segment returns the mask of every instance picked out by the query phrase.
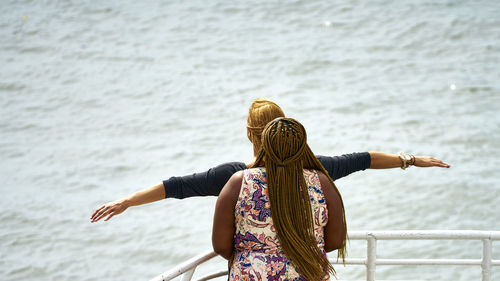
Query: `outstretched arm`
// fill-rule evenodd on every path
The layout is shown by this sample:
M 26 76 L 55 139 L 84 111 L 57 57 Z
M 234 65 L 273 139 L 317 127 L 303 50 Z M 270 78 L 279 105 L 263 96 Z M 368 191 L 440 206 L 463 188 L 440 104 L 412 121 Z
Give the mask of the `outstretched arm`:
M 176 198 L 180 199 L 197 196 L 218 196 L 221 190 L 232 175 L 236 172 L 246 168 L 245 164 L 240 162 L 231 162 L 222 164 L 205 172 L 190 175 L 181 177 L 173 177 L 159 184 L 132 194 L 121 199 L 106 203 L 95 210 L 91 217 L 91 222 L 97 222 L 103 218 L 106 221 L 123 212 L 129 207 L 154 202 L 166 198 Z M 402 163 L 398 155 L 379 152 L 363 152 L 331 157 L 321 156 L 317 156 L 320 161 L 328 172 L 332 179 L 336 180 L 357 171 L 364 170 L 368 168 L 375 169 L 383 169 L 401 167 Z M 422 167 L 442 167 L 449 168 L 450 166 L 438 159 L 426 156 L 415 156 L 415 166 Z
M 371 160 L 370 169 L 384 169 L 402 167 L 402 162 L 398 154 L 391 154 L 380 152 L 369 152 Z M 415 163 L 412 165 L 419 167 L 437 167 L 448 168 L 451 166 L 438 159 L 428 156 L 415 156 Z
M 108 221 L 110 219 L 114 216 L 119 214 L 125 211 L 128 207 L 140 205 L 157 201 L 165 198 L 165 191 L 164 187 L 162 183 L 156 185 L 151 187 L 134 193 L 128 196 L 122 198 L 115 201 L 109 202 L 103 205 L 94 211 L 91 217 L 91 222 L 96 222 L 105 217 L 104 221 Z
M 360 153 L 354 153 L 331 157 L 318 155 L 317 157 L 333 180 L 336 180 L 349 175 L 352 173 L 370 168 L 371 169 L 385 169 L 402 167 L 402 161 L 398 154 L 392 154 L 380 152 L 362 152 Z M 415 163 L 411 165 L 419 167 L 438 167 L 449 168 L 449 165 L 438 159 L 427 156 L 415 156 Z
M 106 203 L 95 210 L 91 216 L 91 222 L 96 222 L 104 218 L 104 221 L 108 221 L 112 217 L 125 211 L 128 207 L 141 205 L 167 198 L 176 198 L 180 199 L 197 196 L 217 196 L 220 192 L 226 183 L 235 172 L 245 169 L 246 165 L 240 162 L 232 162 L 219 165 L 204 172 L 194 174 L 180 177 L 172 177 L 159 184 L 114 201 Z

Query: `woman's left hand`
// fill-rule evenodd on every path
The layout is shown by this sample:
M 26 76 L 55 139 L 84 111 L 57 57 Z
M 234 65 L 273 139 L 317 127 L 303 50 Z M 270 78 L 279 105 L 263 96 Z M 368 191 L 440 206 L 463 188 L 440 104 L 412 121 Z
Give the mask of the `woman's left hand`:
M 445 163 L 442 161 L 438 159 L 428 156 L 415 156 L 415 161 L 414 166 L 421 167 L 435 167 L 450 168 L 450 165 Z

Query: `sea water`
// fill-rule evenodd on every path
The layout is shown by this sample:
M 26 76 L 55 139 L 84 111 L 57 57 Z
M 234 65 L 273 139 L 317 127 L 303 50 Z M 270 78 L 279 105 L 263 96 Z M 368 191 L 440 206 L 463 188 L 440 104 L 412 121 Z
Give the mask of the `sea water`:
M 455 229 L 500 230 L 500 115 L 500 1 L 386 1 L 48 1 L 4 1 L 0 2 L 0 189 L 0 280 L 148 280 L 200 252 L 211 249 L 211 228 L 215 197 L 170 199 L 130 209 L 106 222 L 90 223 L 89 217 L 98 206 L 156 184 L 169 177 L 202 171 L 226 161 L 250 161 L 253 150 L 246 137 L 245 122 L 249 104 L 261 96 L 276 101 L 290 117 L 300 120 L 308 131 L 308 142 L 316 154 L 335 155 L 359 151 L 407 152 L 417 155 L 430 155 L 450 163 L 451 169 L 419 168 L 362 171 L 336 181 L 344 199 L 349 230 Z M 441 241 L 378 242 L 379 258 L 481 258 L 481 242 Z M 480 280 L 480 266 L 379 266 L 376 279 Z M 339 279 L 364 279 L 364 266 L 336 266 Z M 365 257 L 365 242 L 351 241 L 348 248 L 349 257 Z M 225 269 L 226 263 L 219 257 L 207 267 L 197 270 L 198 274 Z M 500 260 L 500 246 L 494 242 L 493 257 Z M 500 278 L 500 269 L 494 269 L 492 281 Z

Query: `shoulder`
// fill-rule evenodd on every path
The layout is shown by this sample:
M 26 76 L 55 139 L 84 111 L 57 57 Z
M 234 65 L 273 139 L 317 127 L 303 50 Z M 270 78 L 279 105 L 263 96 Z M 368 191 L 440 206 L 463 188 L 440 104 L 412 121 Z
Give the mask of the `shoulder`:
M 321 172 L 322 171 L 317 170 L 310 170 L 310 171 L 318 176 L 319 185 L 320 185 L 322 190 L 323 190 L 323 194 L 325 192 L 324 190 L 332 188 L 332 184 L 328 178 L 329 177 Z
M 242 162 L 226 162 L 228 163 L 224 163 L 217 166 L 214 168 L 227 169 L 232 169 L 236 171 L 242 170 L 246 168 L 246 164 Z
M 325 175 L 322 171 L 318 170 L 314 170 L 317 174 L 321 184 L 324 185 L 329 185 L 327 184 L 331 185 L 330 180 L 329 182 L 328 176 Z
M 232 175 L 223 188 L 219 196 L 219 199 L 228 200 L 233 201 L 231 200 L 236 200 L 239 194 L 240 189 L 243 178 L 244 171 L 238 171 Z
M 317 171 L 318 176 L 324 196 L 327 203 L 328 204 L 338 204 L 340 199 L 338 192 L 336 192 L 336 188 L 334 184 L 329 180 L 328 176 L 321 172 L 322 171 Z
M 236 186 L 238 187 L 240 186 L 243 179 L 245 170 L 241 170 L 243 171 L 238 171 L 233 174 L 230 178 L 226 184 L 227 186 L 231 187 L 231 188 Z
M 218 174 L 227 174 L 227 176 L 229 176 L 237 172 L 245 169 L 246 167 L 244 163 L 240 162 L 227 162 L 229 163 L 224 163 L 217 166 L 209 170 L 212 172 Z

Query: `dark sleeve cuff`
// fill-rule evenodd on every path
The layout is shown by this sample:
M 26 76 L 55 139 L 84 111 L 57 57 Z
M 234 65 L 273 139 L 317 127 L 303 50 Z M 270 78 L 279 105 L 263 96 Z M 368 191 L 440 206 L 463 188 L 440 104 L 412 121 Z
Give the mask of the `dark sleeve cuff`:
M 182 192 L 182 185 L 181 178 L 179 177 L 172 177 L 167 180 L 163 180 L 163 184 L 165 191 L 165 198 L 175 198 L 180 199 L 184 198 Z

